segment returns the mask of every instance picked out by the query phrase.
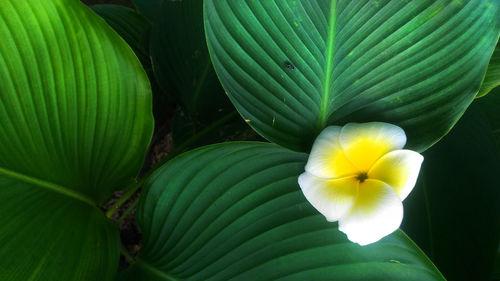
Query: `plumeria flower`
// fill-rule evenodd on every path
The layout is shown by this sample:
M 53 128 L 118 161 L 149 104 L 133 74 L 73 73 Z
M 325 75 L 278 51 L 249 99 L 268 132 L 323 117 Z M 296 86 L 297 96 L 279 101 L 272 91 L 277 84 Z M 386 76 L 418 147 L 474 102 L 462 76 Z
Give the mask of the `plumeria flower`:
M 361 245 L 369 244 L 377 241 L 396 230 L 400 226 L 403 216 L 403 207 L 402 202 L 408 195 L 415 185 L 424 156 L 416 152 L 402 149 L 406 142 L 406 135 L 400 127 L 391 124 L 379 122 L 369 123 L 350 123 L 342 127 L 336 126 L 330 126 L 323 130 L 314 142 L 304 173 L 299 176 L 299 184 L 307 200 L 330 221 L 339 221 L 339 229 L 347 235 L 348 239 Z

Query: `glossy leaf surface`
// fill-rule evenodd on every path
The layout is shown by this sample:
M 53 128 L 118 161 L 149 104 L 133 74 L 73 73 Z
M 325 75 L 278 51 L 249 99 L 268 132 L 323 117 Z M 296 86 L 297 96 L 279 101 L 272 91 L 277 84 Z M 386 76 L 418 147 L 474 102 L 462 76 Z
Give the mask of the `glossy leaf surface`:
M 488 119 L 482 110 L 479 102 L 484 101 L 495 95 L 492 93 L 487 96 L 476 100 L 449 134 L 433 147 L 424 153 L 425 158 L 419 180 L 414 190 L 405 201 L 405 219 L 402 227 L 429 256 L 446 277 L 450 280 L 494 280 L 490 275 L 493 269 L 493 265 L 499 243 L 500 231 L 500 209 L 498 200 L 500 196 L 498 177 L 500 173 L 500 142 L 496 142 Z M 497 117 L 500 107 L 500 103 L 496 103 Z
M 138 60 L 128 45 L 99 17 L 78 0 L 6 0 L 0 2 L 0 90 L 0 212 L 0 242 L 0 279 L 9 281 L 42 280 L 109 280 L 113 278 L 117 265 L 119 236 L 114 226 L 110 225 L 97 207 L 114 191 L 126 187 L 133 182 L 143 160 L 152 131 L 151 92 L 148 80 Z
M 213 63 L 224 88 L 244 119 L 265 138 L 281 145 L 298 150 L 307 151 L 318 133 L 329 124 L 343 125 L 348 122 L 382 121 L 398 125 L 406 130 L 410 149 L 423 151 L 449 131 L 476 95 L 499 35 L 500 23 L 500 2 L 487 0 L 454 1 L 450 0 L 432 1 L 375 1 L 313 0 L 281 1 L 205 0 L 206 35 Z
M 121 273 L 118 280 L 343 280 L 442 280 L 440 274 L 414 244 L 399 230 L 377 243 L 363 247 L 348 241 L 335 224 L 327 222 L 305 199 L 297 183 L 298 176 L 304 169 L 307 155 L 290 151 L 272 144 L 247 142 L 243 143 L 227 143 L 204 147 L 184 154 L 164 165 L 148 181 L 141 197 L 137 219 L 143 234 L 143 241 L 138 260 L 131 268 Z

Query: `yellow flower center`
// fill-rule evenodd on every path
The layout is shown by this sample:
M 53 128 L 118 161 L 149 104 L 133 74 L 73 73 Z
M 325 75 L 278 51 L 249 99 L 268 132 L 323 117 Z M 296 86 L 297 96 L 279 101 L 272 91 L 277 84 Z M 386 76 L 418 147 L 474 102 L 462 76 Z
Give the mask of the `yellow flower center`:
M 358 174 L 356 178 L 360 183 L 363 183 L 367 178 L 368 180 L 368 176 L 366 172 L 362 172 Z

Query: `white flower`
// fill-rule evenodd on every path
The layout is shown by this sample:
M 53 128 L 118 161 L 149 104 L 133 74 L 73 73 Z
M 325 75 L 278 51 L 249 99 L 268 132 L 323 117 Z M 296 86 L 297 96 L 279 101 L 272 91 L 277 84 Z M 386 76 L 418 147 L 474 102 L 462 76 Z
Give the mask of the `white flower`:
M 361 245 L 369 244 L 377 241 L 396 230 L 400 226 L 403 215 L 403 209 L 402 202 L 414 187 L 424 157 L 417 152 L 402 149 L 406 142 L 406 135 L 400 127 L 391 124 L 379 122 L 370 123 L 349 123 L 343 127 L 331 126 L 324 129 L 314 142 L 304 173 L 299 176 L 299 184 L 307 200 L 330 221 L 339 221 L 339 230 L 347 234 L 348 239 Z

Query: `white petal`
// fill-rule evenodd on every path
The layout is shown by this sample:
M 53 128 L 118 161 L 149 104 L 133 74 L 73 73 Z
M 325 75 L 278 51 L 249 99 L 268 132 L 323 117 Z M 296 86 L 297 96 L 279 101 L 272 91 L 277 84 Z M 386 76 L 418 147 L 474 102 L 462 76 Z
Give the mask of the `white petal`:
M 357 196 L 358 182 L 354 177 L 340 179 L 330 180 L 319 178 L 306 172 L 299 176 L 298 181 L 303 193 L 308 201 L 322 214 L 325 216 L 328 221 L 335 221 L 347 213 L 352 206 Z
M 403 216 L 403 208 L 401 200 L 394 190 L 389 185 L 377 180 L 367 180 L 359 185 L 359 190 L 357 198 L 349 213 L 339 219 L 339 230 L 347 234 L 349 240 L 362 245 L 366 245 L 377 241 L 396 230 L 401 223 Z
M 403 148 L 406 142 L 406 136 L 403 130 L 399 127 L 388 123 L 376 122 L 371 122 L 367 123 L 350 123 L 345 125 L 342 129 L 340 134 L 339 141 L 345 154 L 358 169 L 362 171 L 367 172 L 374 163 L 377 160 L 385 154 L 391 151 L 401 149 Z
M 423 161 L 423 156 L 416 152 L 408 150 L 397 150 L 388 153 L 378 160 L 372 167 L 368 173 L 368 177 L 371 178 L 383 181 L 392 187 L 399 196 L 401 200 L 405 199 L 414 187 L 417 180 L 421 165 Z
M 340 145 L 339 140 L 341 129 L 341 127 L 335 126 L 330 126 L 325 128 L 316 139 L 314 143 L 307 163 L 305 169 L 308 172 L 316 176 L 323 178 L 330 178 L 330 179 L 343 177 L 356 174 L 358 171 L 348 159 L 344 153 Z

